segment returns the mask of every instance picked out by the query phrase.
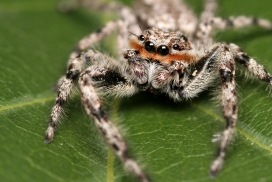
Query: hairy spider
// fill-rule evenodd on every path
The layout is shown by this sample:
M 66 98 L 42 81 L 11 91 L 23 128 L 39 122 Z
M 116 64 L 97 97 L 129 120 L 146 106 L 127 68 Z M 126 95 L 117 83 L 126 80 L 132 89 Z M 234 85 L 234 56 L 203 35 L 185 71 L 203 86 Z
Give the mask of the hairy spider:
M 52 111 L 49 126 L 46 131 L 45 142 L 49 143 L 53 139 L 55 127 L 58 123 L 62 108 L 75 84 L 78 83 L 82 101 L 86 111 L 92 118 L 105 139 L 123 163 L 125 167 L 143 182 L 151 181 L 135 160 L 128 155 L 127 145 L 117 128 L 108 117 L 102 106 L 100 95 L 114 95 L 118 97 L 130 96 L 140 91 L 149 91 L 153 93 L 165 94 L 176 101 L 180 101 L 193 98 L 210 86 L 220 85 L 221 91 L 221 105 L 226 123 L 226 127 L 222 134 L 221 141 L 215 160 L 211 164 L 210 172 L 212 176 L 216 175 L 222 165 L 227 147 L 232 137 L 236 123 L 238 110 L 235 77 L 236 63 L 240 64 L 259 79 L 272 85 L 272 77 L 264 68 L 235 44 L 222 42 L 213 44 L 212 33 L 214 29 L 224 29 L 230 27 L 242 27 L 252 25 L 257 25 L 265 28 L 272 29 L 272 23 L 267 20 L 254 17 L 242 16 L 223 18 L 214 16 L 217 5 L 216 0 L 205 0 L 204 10 L 198 19 L 187 5 L 178 0 L 167 1 L 161 0 L 141 0 L 136 2 L 133 9 L 118 3 L 110 3 L 106 4 L 95 1 L 84 1 L 80 2 L 82 6 L 106 10 L 118 10 L 120 14 L 120 19 L 108 22 L 105 26 L 80 40 L 71 53 L 67 68 L 66 76 L 59 79 L 59 90 Z M 119 56 L 118 61 L 94 49 L 86 49 L 109 34 L 118 29 L 118 36 Z M 139 27 L 144 28 L 143 32 Z

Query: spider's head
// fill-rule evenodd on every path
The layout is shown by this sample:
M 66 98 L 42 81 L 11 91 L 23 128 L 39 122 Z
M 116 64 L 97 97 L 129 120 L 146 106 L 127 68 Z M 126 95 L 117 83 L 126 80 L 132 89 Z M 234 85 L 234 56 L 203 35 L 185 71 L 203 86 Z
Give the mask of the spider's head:
M 137 50 L 142 57 L 151 61 L 158 61 L 165 64 L 170 63 L 174 61 L 182 61 L 190 63 L 194 62 L 196 58 L 195 54 L 192 47 L 192 43 L 182 33 L 178 32 L 166 32 L 156 28 L 151 28 L 142 32 L 142 34 L 130 40 L 130 44 L 132 48 Z

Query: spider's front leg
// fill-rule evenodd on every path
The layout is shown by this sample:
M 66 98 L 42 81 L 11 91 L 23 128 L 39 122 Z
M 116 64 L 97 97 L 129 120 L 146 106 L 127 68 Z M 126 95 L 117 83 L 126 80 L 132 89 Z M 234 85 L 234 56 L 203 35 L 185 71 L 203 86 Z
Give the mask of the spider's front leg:
M 243 52 L 241 48 L 234 44 L 219 43 L 215 45 L 209 53 L 201 58 L 196 64 L 192 66 L 191 70 L 191 74 L 186 75 L 187 81 L 177 89 L 173 89 L 172 94 L 173 97 L 177 97 L 188 99 L 194 97 L 209 86 L 219 77 L 221 85 L 221 99 L 223 114 L 223 116 L 226 122 L 226 127 L 222 134 L 221 141 L 216 157 L 211 166 L 210 174 L 214 177 L 218 172 L 223 163 L 223 160 L 225 156 L 227 147 L 232 137 L 236 123 L 238 115 L 238 111 L 236 91 L 235 76 L 235 71 L 236 67 L 235 62 L 239 63 L 245 67 L 252 73 L 261 80 L 270 83 L 272 86 L 272 78 L 270 73 L 265 70 L 264 66 L 260 64 Z
M 45 142 L 48 143 L 52 141 L 54 136 L 54 131 L 61 115 L 62 109 L 63 104 L 66 102 L 71 91 L 78 76 L 82 70 L 83 63 L 85 59 L 83 54 L 80 55 L 81 52 L 89 46 L 100 40 L 104 37 L 109 34 L 117 28 L 122 22 L 120 20 L 116 20 L 118 21 L 109 22 L 103 27 L 97 31 L 81 39 L 74 48 L 69 58 L 66 74 L 66 77 L 62 77 L 58 82 L 59 87 L 57 96 L 55 100 L 55 103 L 51 112 L 50 121 L 49 125 L 46 131 Z
M 84 57 L 84 53 L 79 56 L 81 52 L 111 33 L 115 30 L 119 28 L 121 32 L 121 27 L 124 23 L 121 19 L 109 22 L 104 26 L 95 32 L 88 35 L 82 38 L 76 45 L 70 55 L 69 59 L 66 73 L 66 77 L 62 77 L 58 82 L 59 89 L 58 90 L 58 94 L 55 100 L 55 103 L 52 110 L 49 125 L 46 131 L 45 142 L 48 143 L 52 141 L 54 136 L 54 131 L 61 115 L 63 105 L 67 100 L 73 87 L 76 80 L 82 69 L 83 63 L 86 59 Z M 119 38 L 119 43 L 120 49 L 123 49 L 125 40 L 122 38 Z M 125 16 L 127 12 L 130 16 L 130 12 L 126 11 Z M 123 32 L 119 35 L 122 37 Z
M 125 168 L 129 170 L 133 174 L 137 177 L 143 182 L 150 182 L 149 178 L 137 163 L 137 162 L 128 155 L 128 148 L 126 143 L 116 126 L 112 122 L 107 115 L 103 108 L 101 99 L 100 98 L 98 92 L 103 92 L 99 94 L 111 94 L 119 96 L 131 95 L 135 93 L 137 89 L 126 77 L 123 72 L 123 70 L 118 63 L 113 59 L 97 51 L 93 50 L 89 50 L 84 54 L 84 58 L 88 63 L 89 67 L 80 74 L 78 83 L 81 94 L 82 102 L 88 115 L 92 116 L 94 120 L 95 124 L 100 131 L 107 142 L 112 148 L 115 153 L 120 159 L 124 164 Z
M 233 135 L 237 119 L 238 112 L 236 91 L 235 82 L 235 62 L 234 58 L 235 56 L 227 44 L 223 43 L 220 43 L 215 45 L 209 53 L 201 58 L 196 64 L 192 66 L 190 74 L 184 76 L 188 78 L 187 79 L 182 86 L 178 88 L 179 97 L 188 99 L 198 96 L 196 95 L 209 87 L 213 85 L 213 83 L 219 76 L 221 85 L 221 99 L 223 114 L 223 116 L 226 122 L 226 126 L 223 132 L 220 145 L 218 150 L 217 155 L 211 166 L 210 172 L 212 176 L 216 175 L 223 163 L 223 160 L 225 156 L 227 147 L 228 146 Z
M 237 118 L 237 98 L 236 93 L 234 75 L 235 77 L 235 61 L 248 69 L 254 76 L 258 77 L 258 79 L 262 81 L 267 82 L 272 86 L 272 77 L 270 73 L 265 69 L 263 65 L 259 64 L 257 61 L 250 57 L 238 46 L 234 44 L 225 44 L 224 46 L 225 48 L 222 53 L 222 62 L 219 66 L 220 77 L 221 81 L 222 98 L 223 114 L 227 124 L 226 129 L 224 130 L 220 146 L 218 150 L 217 156 L 211 166 L 211 175 L 216 175 L 222 164 L 224 156 L 225 156 L 226 148 L 231 139 L 236 122 Z
M 47 143 L 51 142 L 53 140 L 55 128 L 59 121 L 60 116 L 62 111 L 62 107 L 63 105 L 67 100 L 74 85 L 74 84 L 78 77 L 82 69 L 83 63 L 83 56 L 85 55 L 80 55 L 82 56 L 79 56 L 75 59 L 69 62 L 68 69 L 67 67 L 66 77 L 62 78 L 59 80 L 60 84 L 58 91 L 57 97 L 56 97 L 54 106 L 53 107 L 51 113 L 49 125 L 46 131 L 46 133 L 44 141 Z
M 233 53 L 230 50 L 227 45 L 223 45 L 223 50 L 222 48 L 219 58 L 218 56 L 219 62 L 219 73 L 221 84 L 221 99 L 223 114 L 223 116 L 226 122 L 226 126 L 222 134 L 221 142 L 217 152 L 217 155 L 211 166 L 210 173 L 213 177 L 217 174 L 221 167 L 225 156 L 227 147 L 230 142 L 234 132 L 238 114 L 237 96 L 236 92 L 235 73 L 236 67 Z

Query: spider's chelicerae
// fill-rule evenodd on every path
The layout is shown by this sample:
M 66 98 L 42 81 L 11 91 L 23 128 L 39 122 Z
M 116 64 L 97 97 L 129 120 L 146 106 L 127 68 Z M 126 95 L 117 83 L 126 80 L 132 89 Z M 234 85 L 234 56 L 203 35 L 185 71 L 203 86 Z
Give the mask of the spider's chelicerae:
M 227 147 L 232 137 L 236 123 L 238 110 L 235 78 L 236 64 L 240 64 L 246 69 L 261 80 L 267 82 L 272 86 L 272 77 L 263 66 L 250 57 L 238 46 L 232 43 L 213 43 L 212 34 L 214 29 L 224 29 L 230 27 L 242 27 L 252 25 L 257 25 L 265 28 L 272 29 L 271 21 L 254 17 L 242 16 L 223 18 L 214 16 L 217 5 L 216 0 L 206 0 L 203 11 L 198 19 L 187 5 L 178 0 L 167 1 L 163 0 L 141 0 L 136 2 L 133 9 L 118 3 L 101 3 L 97 1 L 83 1 L 79 3 L 86 7 L 108 10 L 118 10 L 121 17 L 117 20 L 108 22 L 105 26 L 80 40 L 71 53 L 67 68 L 66 76 L 61 78 L 59 82 L 59 88 L 55 103 L 52 110 L 49 126 L 46 132 L 45 142 L 52 142 L 55 128 L 58 123 L 62 108 L 75 84 L 79 86 L 82 102 L 86 111 L 92 118 L 105 139 L 123 163 L 125 167 L 143 182 L 151 181 L 135 160 L 128 155 L 127 145 L 117 128 L 110 120 L 103 108 L 100 96 L 109 94 L 119 97 L 128 97 L 140 91 L 147 91 L 158 94 L 164 94 L 176 101 L 180 101 L 193 98 L 209 87 L 218 85 L 221 90 L 220 100 L 226 125 L 221 137 L 221 142 L 216 157 L 211 165 L 210 172 L 212 176 L 216 175 L 222 165 L 226 152 Z M 119 56 L 116 60 L 94 49 L 87 49 L 107 35 L 111 34 L 114 30 L 118 30 L 118 44 Z

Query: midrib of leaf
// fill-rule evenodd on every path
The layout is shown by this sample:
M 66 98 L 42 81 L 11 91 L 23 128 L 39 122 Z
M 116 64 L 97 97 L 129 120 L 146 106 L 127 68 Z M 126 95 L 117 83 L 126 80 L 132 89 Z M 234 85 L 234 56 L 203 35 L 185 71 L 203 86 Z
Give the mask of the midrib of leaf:
M 272 154 L 272 147 L 270 147 L 258 140 L 252 136 L 247 132 L 241 128 L 237 126 L 236 127 L 237 132 L 243 136 L 249 140 L 247 141 L 250 141 L 254 143 L 260 147 L 261 148 L 267 151 Z M 207 114 L 224 123 L 225 121 L 222 117 L 210 110 L 196 103 L 191 103 L 192 106 Z
M 107 177 L 106 182 L 114 182 L 114 175 L 115 177 L 114 170 L 114 162 L 115 158 L 113 150 L 112 150 L 109 145 L 108 149 L 108 153 L 107 170 Z M 118 120 L 118 111 L 120 103 L 120 101 L 119 99 L 115 99 L 112 103 L 111 112 L 110 111 L 111 118 L 114 123 Z
M 26 101 L 15 103 L 9 105 L 5 105 L 0 107 L 0 113 L 4 111 L 10 110 L 26 106 L 31 105 L 32 105 L 40 103 L 49 102 L 47 101 L 51 101 L 55 98 L 53 96 L 50 96 L 46 97 L 38 98 Z
M 111 148 L 108 148 L 108 154 L 107 169 L 107 180 L 105 181 L 110 182 L 114 182 L 114 160 L 115 158 L 114 153 Z

